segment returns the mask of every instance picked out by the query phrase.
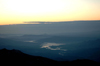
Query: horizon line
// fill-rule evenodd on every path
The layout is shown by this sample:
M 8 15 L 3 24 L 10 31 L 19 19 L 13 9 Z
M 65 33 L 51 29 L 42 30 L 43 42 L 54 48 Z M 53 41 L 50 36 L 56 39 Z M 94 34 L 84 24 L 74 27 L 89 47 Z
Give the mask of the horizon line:
M 11 25 L 18 25 L 31 24 L 47 24 L 56 23 L 60 22 L 58 23 L 63 22 L 61 23 L 66 22 L 74 22 L 79 21 L 77 22 L 81 21 L 85 21 L 83 22 L 87 21 L 91 22 L 89 21 L 100 21 L 100 20 L 71 20 L 69 21 L 27 21 L 26 23 L 26 21 L 22 23 L 16 24 L 0 24 L 0 26 Z

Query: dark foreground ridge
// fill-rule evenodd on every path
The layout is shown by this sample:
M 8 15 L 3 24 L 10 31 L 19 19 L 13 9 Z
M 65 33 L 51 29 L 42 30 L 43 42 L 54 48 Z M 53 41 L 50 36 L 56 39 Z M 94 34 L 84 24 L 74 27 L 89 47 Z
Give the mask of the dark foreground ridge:
M 84 65 L 88 65 L 99 66 L 100 64 L 100 63 L 90 60 L 85 59 L 81 60 L 67 61 L 57 61 L 50 59 L 38 56 L 32 56 L 21 52 L 21 51 L 13 49 L 14 50 L 1 49 L 0 52 L 0 66 L 5 66 L 7 63 L 7 65 L 11 65 L 15 66 L 16 65 L 21 66 L 19 65 L 26 66 L 35 66 L 39 65 L 50 66 L 55 66 L 59 65 L 64 66 L 69 66 L 74 64 L 75 65 L 79 66 Z

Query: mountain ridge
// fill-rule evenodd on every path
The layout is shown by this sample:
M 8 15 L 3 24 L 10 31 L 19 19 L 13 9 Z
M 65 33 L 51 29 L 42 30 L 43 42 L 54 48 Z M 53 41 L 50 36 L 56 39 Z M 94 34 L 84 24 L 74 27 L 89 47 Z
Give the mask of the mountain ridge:
M 4 64 L 13 65 L 14 64 L 19 65 L 30 66 L 37 65 L 41 65 L 41 64 L 45 66 L 46 65 L 47 66 L 47 65 L 51 66 L 52 64 L 52 66 L 59 65 L 68 65 L 68 66 L 72 64 L 78 65 L 82 64 L 86 65 L 86 64 L 98 66 L 98 63 L 100 66 L 100 63 L 90 60 L 84 59 L 81 60 L 77 59 L 79 60 L 67 61 L 57 61 L 43 57 L 38 56 L 34 56 L 26 54 L 18 50 L 12 49 L 14 50 L 8 50 L 4 48 L 5 49 L 0 49 L 0 62 L 1 60 L 0 64 L 6 65 Z

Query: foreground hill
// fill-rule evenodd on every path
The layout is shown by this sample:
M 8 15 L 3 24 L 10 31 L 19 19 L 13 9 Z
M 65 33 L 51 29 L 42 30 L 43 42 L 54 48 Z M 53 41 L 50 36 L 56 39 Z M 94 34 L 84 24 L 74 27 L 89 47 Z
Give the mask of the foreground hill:
M 76 65 L 88 65 L 86 64 L 92 65 L 99 66 L 99 63 L 91 60 L 87 60 L 85 59 L 81 60 L 67 61 L 57 61 L 50 59 L 38 56 L 32 56 L 24 53 L 18 50 L 12 49 L 14 50 L 1 49 L 0 52 L 0 65 L 5 66 L 7 63 L 7 65 L 11 65 L 15 66 L 16 65 L 31 66 L 43 65 L 50 66 L 60 65 L 65 66 L 69 66 L 73 64 Z

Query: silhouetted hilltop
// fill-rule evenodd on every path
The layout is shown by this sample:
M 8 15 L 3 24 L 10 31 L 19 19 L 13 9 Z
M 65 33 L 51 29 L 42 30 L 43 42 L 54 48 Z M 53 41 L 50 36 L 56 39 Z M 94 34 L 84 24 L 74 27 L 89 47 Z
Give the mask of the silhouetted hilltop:
M 7 63 L 7 65 L 11 65 L 15 66 L 16 65 L 31 66 L 43 65 L 50 66 L 60 65 L 64 66 L 68 66 L 73 64 L 76 65 L 87 65 L 87 64 L 91 65 L 100 66 L 97 64 L 100 64 L 96 62 L 91 60 L 87 60 L 85 59 L 81 60 L 67 61 L 57 61 L 50 59 L 38 56 L 32 56 L 24 53 L 18 50 L 12 49 L 14 50 L 8 50 L 4 48 L 5 49 L 1 49 L 0 52 L 0 65 L 5 66 Z
M 1 63 L 0 64 L 7 64 L 5 63 L 12 65 L 13 64 L 17 65 L 15 64 L 20 65 L 24 65 L 28 66 L 36 64 L 52 64 L 56 62 L 56 61 L 46 58 L 38 56 L 32 56 L 21 52 L 21 51 L 13 49 L 14 50 L 1 49 L 0 52 L 0 59 Z

